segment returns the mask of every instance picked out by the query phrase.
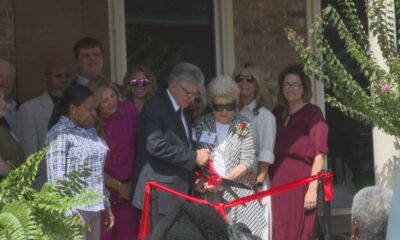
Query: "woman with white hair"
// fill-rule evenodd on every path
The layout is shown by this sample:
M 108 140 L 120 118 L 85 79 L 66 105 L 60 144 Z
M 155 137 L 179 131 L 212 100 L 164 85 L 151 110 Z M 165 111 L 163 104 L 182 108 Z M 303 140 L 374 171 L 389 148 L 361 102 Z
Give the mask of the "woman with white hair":
M 382 240 L 386 238 L 386 231 L 388 223 L 388 219 L 393 192 L 393 191 L 384 187 L 372 186 L 370 187 L 366 187 L 360 190 L 354 197 L 351 212 L 352 234 L 352 240 Z
M 216 171 L 221 177 L 251 186 L 249 179 L 249 175 L 255 162 L 255 154 L 252 131 L 253 131 L 251 123 L 235 111 L 239 96 L 239 89 L 235 82 L 229 77 L 223 75 L 212 80 L 209 85 L 207 91 L 207 100 L 213 112 L 201 118 L 195 128 L 196 136 L 195 145 L 197 149 L 206 148 L 212 152 L 213 158 L 213 164 Z M 233 208 L 227 211 L 228 222 L 233 223 L 237 223 L 241 222 L 245 224 L 249 227 L 253 234 L 260 236 L 266 226 L 266 222 L 261 207 L 257 201 L 252 201 L 245 204 Z M 210 201 L 217 202 L 229 202 L 237 198 L 253 194 L 253 190 L 230 186 L 219 186 L 211 185 L 203 181 L 198 181 L 196 186 L 201 195 Z

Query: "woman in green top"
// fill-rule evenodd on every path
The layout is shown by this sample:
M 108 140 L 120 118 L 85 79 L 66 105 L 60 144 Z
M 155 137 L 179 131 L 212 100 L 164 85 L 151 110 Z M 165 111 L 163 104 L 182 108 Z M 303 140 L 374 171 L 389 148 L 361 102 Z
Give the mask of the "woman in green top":
M 2 91 L 0 91 L 0 173 L 3 174 L 8 173 L 12 169 L 22 164 L 24 160 L 22 148 L 17 138 L 11 131 L 4 118 L 6 110 L 6 104 L 4 100 L 4 96 Z

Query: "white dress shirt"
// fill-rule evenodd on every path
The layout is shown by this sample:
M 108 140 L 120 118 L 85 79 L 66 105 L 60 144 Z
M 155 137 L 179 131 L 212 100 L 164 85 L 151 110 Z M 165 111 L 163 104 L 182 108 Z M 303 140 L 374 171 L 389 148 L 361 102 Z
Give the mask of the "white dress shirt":
M 265 162 L 270 164 L 274 164 L 274 153 L 273 155 L 275 139 L 276 131 L 276 123 L 275 118 L 269 110 L 264 107 L 259 108 L 259 113 L 256 117 L 253 112 L 256 106 L 256 100 L 253 100 L 250 104 L 244 107 L 240 112 L 245 117 L 252 123 L 254 131 L 253 130 L 255 148 L 257 159 L 258 161 Z

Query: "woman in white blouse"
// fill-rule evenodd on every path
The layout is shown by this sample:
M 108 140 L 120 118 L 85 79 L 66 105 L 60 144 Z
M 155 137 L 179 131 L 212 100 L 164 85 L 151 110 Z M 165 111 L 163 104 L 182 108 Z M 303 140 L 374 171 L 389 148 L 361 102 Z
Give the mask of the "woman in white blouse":
M 254 188 L 259 191 L 268 189 L 269 184 L 268 171 L 269 166 L 274 163 L 274 154 L 273 154 L 276 131 L 276 123 L 274 115 L 266 108 L 264 106 L 266 100 L 264 84 L 264 75 L 261 69 L 256 65 L 252 63 L 244 63 L 236 68 L 233 74 L 233 77 L 240 90 L 239 102 L 238 106 L 241 114 L 251 121 L 254 129 L 253 133 L 256 155 L 257 164 L 255 169 L 256 177 Z M 270 197 L 266 197 L 261 200 L 264 210 L 265 216 L 269 226 L 263 236 L 263 239 L 271 239 L 271 205 Z

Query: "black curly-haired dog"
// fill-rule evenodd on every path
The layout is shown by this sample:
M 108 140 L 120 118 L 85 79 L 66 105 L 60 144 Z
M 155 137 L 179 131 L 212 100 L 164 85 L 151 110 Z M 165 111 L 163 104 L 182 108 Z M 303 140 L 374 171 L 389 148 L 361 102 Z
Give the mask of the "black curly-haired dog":
M 180 201 L 171 212 L 164 217 L 156 226 L 150 239 L 153 240 L 184 240 L 188 239 L 193 240 L 229 240 L 228 229 L 227 231 L 228 226 L 220 214 L 211 206 L 204 204 L 197 204 Z

